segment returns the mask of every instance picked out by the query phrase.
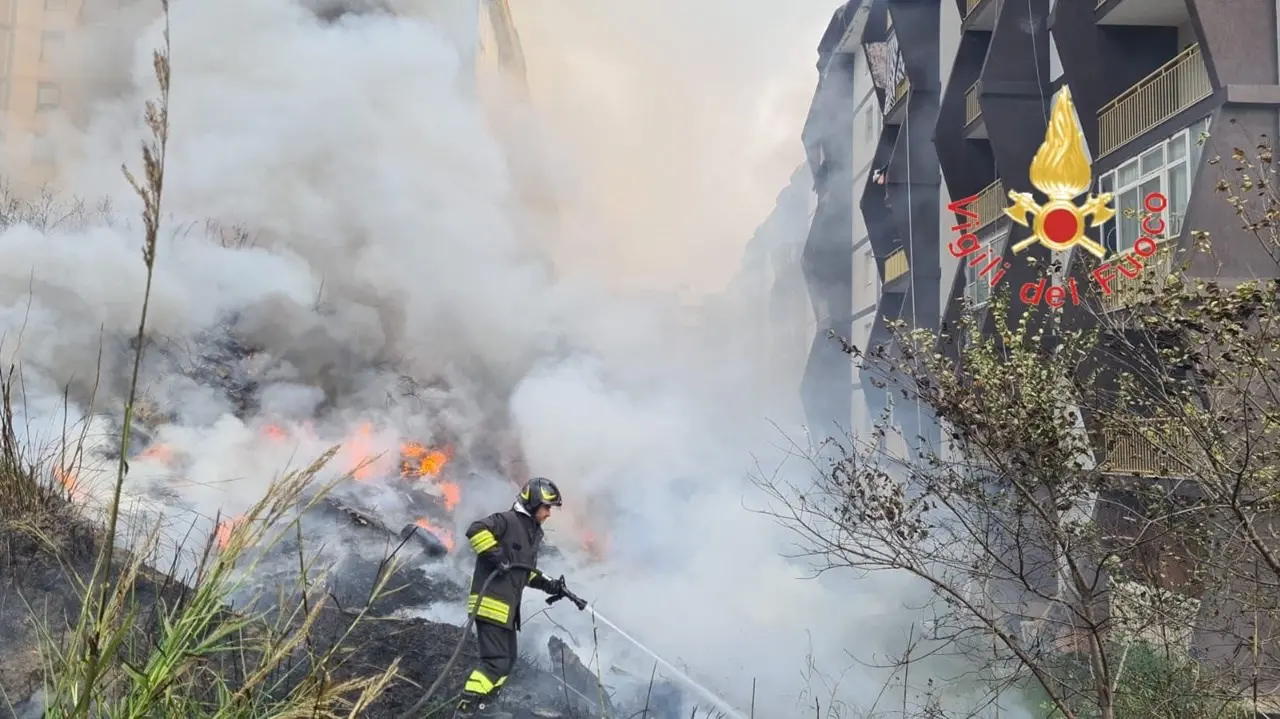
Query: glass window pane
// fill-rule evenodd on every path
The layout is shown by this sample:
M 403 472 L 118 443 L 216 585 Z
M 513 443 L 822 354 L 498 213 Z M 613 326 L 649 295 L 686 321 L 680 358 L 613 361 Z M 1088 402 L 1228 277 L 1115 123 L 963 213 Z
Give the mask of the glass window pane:
M 1141 219 L 1138 214 L 1142 210 L 1141 200 L 1138 189 L 1134 188 L 1122 193 L 1117 204 L 1117 216 L 1119 220 L 1118 232 L 1116 237 L 1117 251 L 1124 251 L 1131 247 L 1139 236 Z
M 1143 183 L 1139 188 L 1138 210 L 1139 232 L 1141 232 L 1140 224 L 1141 220 L 1150 214 L 1145 207 L 1145 198 L 1154 193 L 1161 193 L 1165 191 L 1162 181 L 1162 176 L 1158 176 Z M 1134 237 L 1126 247 L 1131 247 L 1133 242 L 1138 238 Z M 1167 218 L 1163 217 L 1164 213 L 1156 213 L 1167 222 Z
M 1209 119 L 1207 117 L 1192 125 L 1189 130 L 1189 135 L 1191 158 L 1191 165 L 1194 167 L 1198 165 L 1203 148 L 1202 139 L 1202 135 L 1209 130 Z
M 1140 159 L 1141 174 L 1145 176 L 1151 173 L 1159 171 L 1164 165 L 1164 147 L 1163 144 L 1143 154 Z
M 1170 169 L 1170 186 L 1168 216 L 1167 221 L 1169 225 L 1166 237 L 1177 237 L 1180 233 L 1189 198 L 1188 167 L 1184 164 L 1180 163 Z
M 1118 225 L 1116 220 L 1113 219 L 1106 222 L 1100 229 L 1101 235 L 1097 238 L 1107 250 L 1109 254 L 1117 252 L 1118 243 L 1117 238 Z M 1092 231 L 1088 234 L 1092 237 Z
M 1187 152 L 1186 148 L 1187 140 L 1191 133 L 1180 134 L 1170 141 L 1169 146 L 1169 162 L 1170 164 L 1185 157 Z
M 1114 187 L 1114 173 L 1107 173 L 1100 178 L 1099 183 L 1099 192 L 1112 192 Z
M 1134 183 L 1139 179 L 1138 164 L 1136 159 L 1128 162 L 1121 166 L 1117 172 L 1117 187 L 1123 187 Z

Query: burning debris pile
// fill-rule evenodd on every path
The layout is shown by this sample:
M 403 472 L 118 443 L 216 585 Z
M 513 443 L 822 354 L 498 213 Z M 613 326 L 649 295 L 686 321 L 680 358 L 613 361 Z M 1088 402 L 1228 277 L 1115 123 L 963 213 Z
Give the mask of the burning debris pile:
M 346 643 L 357 648 L 341 668 L 352 677 L 379 672 L 399 658 L 402 676 L 364 717 L 393 717 L 410 707 L 442 670 L 461 637 L 461 626 L 422 619 L 429 607 L 445 605 L 465 606 L 471 548 L 454 535 L 468 518 L 454 517 L 470 482 L 504 476 L 514 489 L 526 479 L 518 450 L 496 430 L 475 446 L 465 444 L 443 427 L 433 429 L 434 441 L 398 440 L 392 452 L 385 452 L 388 429 L 362 420 L 341 441 L 330 467 L 347 475 L 302 518 L 304 548 L 290 538 L 271 548 L 251 584 L 254 595 L 280 597 L 278 611 L 298 602 L 298 555 L 318 555 L 330 568 L 324 579 L 329 604 L 310 636 L 319 647 L 348 635 Z M 321 410 L 313 422 L 265 422 L 259 377 L 267 372 L 268 358 L 227 334 L 195 353 L 195 360 L 184 364 L 184 376 L 201 387 L 214 389 L 246 427 L 254 427 L 263 448 L 326 445 L 317 428 L 334 424 Z M 562 642 L 553 639 L 550 654 L 523 657 L 509 682 L 504 698 L 527 712 L 516 716 L 613 716 L 613 708 L 596 675 Z M 172 480 L 181 479 L 193 460 L 180 444 L 166 441 L 167 429 L 177 423 L 176 416 L 149 410 L 145 402 L 138 414 L 141 449 L 131 460 L 131 478 L 141 467 Z M 245 516 L 228 510 L 211 528 L 214 552 L 225 548 Z M 569 516 L 585 556 L 599 558 L 605 550 L 601 536 Z M 446 686 L 461 687 L 474 656 L 474 642 L 468 639 L 461 661 L 451 668 Z M 166 506 L 182 505 L 172 489 L 179 481 L 155 482 L 149 489 L 155 501 Z M 68 470 L 55 473 L 74 499 L 84 497 L 77 472 Z M 373 590 L 389 567 L 388 554 L 399 559 L 383 590 L 372 603 Z M 170 350 L 161 349 L 162 359 L 175 364 Z

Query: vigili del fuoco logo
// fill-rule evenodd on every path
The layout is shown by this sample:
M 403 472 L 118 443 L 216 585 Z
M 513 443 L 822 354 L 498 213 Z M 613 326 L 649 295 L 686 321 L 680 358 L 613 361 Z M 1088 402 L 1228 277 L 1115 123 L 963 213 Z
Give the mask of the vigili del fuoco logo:
M 1064 87 L 1055 99 L 1045 138 L 1030 165 L 1030 183 L 1048 200 L 1040 204 L 1031 192 L 1008 191 L 1008 197 L 1012 204 L 1003 211 L 1012 221 L 1031 230 L 1032 235 L 1013 244 L 1013 253 L 1017 254 L 1038 243 L 1056 252 L 1065 252 L 1077 246 L 1104 261 L 1090 273 L 1105 296 L 1114 293 L 1112 283 L 1119 274 L 1132 280 L 1144 269 L 1143 261 L 1156 253 L 1157 239 L 1164 233 L 1166 226 L 1161 214 L 1168 204 L 1167 197 L 1156 191 L 1145 196 L 1143 203 L 1147 215 L 1141 222 L 1142 234 L 1134 243 L 1132 250 L 1107 262 L 1107 251 L 1103 244 L 1087 235 L 1087 230 L 1098 230 L 1116 215 L 1112 193 L 1089 194 L 1080 205 L 1075 201 L 1091 187 L 1092 176 L 1084 139 L 1069 89 Z M 978 199 L 977 195 L 948 204 L 949 211 L 967 219 L 951 229 L 962 234 L 947 246 L 950 253 L 975 268 L 987 262 L 978 272 L 994 289 L 1010 265 L 982 243 L 970 229 L 975 227 L 981 218 L 967 207 Z M 1068 278 L 1066 286 L 1047 286 L 1048 280 L 1043 278 L 1036 282 L 1025 283 L 1020 290 L 1020 299 L 1029 304 L 1038 304 L 1043 298 L 1050 306 L 1061 307 L 1067 303 L 1080 304 L 1080 295 L 1075 278 Z

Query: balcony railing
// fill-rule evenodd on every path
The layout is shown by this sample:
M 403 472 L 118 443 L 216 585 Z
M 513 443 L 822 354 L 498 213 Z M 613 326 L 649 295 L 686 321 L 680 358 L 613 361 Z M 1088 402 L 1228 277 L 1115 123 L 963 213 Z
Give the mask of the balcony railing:
M 1150 475 L 1175 475 L 1182 465 L 1169 451 L 1175 448 L 1191 446 L 1191 438 L 1186 431 L 1167 421 L 1157 420 L 1140 420 L 1129 426 L 1109 428 L 1104 434 L 1106 445 L 1106 459 L 1100 468 L 1104 472 L 1123 474 Z
M 1119 272 L 1110 280 L 1111 294 L 1103 294 L 1101 298 L 1101 308 L 1104 313 L 1112 312 L 1139 304 L 1147 297 L 1149 292 L 1160 292 L 1173 270 L 1173 245 L 1166 240 L 1159 243 L 1155 254 L 1143 260 L 1143 268 L 1132 280 Z M 1118 264 L 1112 261 L 1113 267 Z
M 910 89 L 910 80 L 904 73 L 904 74 L 895 87 L 893 97 L 886 109 L 886 114 L 896 108 L 901 101 L 906 97 Z
M 1100 154 L 1106 155 L 1212 94 L 1213 90 L 1199 45 L 1194 44 L 1104 106 L 1099 112 Z
M 979 94 L 981 91 L 981 81 L 979 80 L 972 85 L 967 91 L 965 97 L 965 125 L 966 127 L 972 124 L 981 117 L 982 113 L 981 107 L 979 101 Z
M 971 207 L 972 211 L 978 215 L 977 224 L 974 230 L 983 228 L 990 224 L 1003 215 L 1007 203 L 1002 181 L 997 180 L 982 190 Z
M 906 254 L 903 249 L 898 249 L 887 257 L 885 263 L 885 283 L 891 282 L 906 274 L 909 270 L 909 266 Z

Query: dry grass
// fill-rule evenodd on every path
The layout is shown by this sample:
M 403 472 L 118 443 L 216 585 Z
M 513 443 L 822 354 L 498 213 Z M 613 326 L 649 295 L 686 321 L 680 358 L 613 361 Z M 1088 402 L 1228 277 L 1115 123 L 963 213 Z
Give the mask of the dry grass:
M 61 478 L 69 476 L 65 458 L 79 458 L 84 436 L 50 454 L 23 445 L 14 421 L 13 396 L 17 367 L 0 374 L 0 559 L 40 558 L 63 570 L 76 591 L 70 621 L 40 615 L 36 607 L 28 607 L 40 634 L 43 683 L 41 715 L 52 718 L 125 717 L 351 717 L 362 713 L 399 673 L 398 661 L 370 676 L 335 680 L 351 632 L 326 648 L 312 647 L 307 634 L 326 606 L 326 598 L 317 593 L 319 571 L 302 555 L 296 595 L 303 599 L 290 610 L 255 613 L 253 601 L 232 613 L 229 598 L 242 595 L 258 561 L 284 538 L 299 534 L 298 518 L 334 485 L 319 486 L 316 479 L 336 449 L 305 468 L 280 477 L 235 526 L 225 547 L 215 548 L 212 538 L 203 545 L 195 570 L 181 584 L 152 570 L 143 562 L 160 540 L 158 525 L 128 553 L 117 549 L 122 524 L 121 504 L 143 353 L 151 286 L 161 225 L 165 154 L 168 137 L 169 62 L 167 29 L 164 47 L 154 53 L 154 68 L 160 91 L 158 99 L 146 105 L 145 119 L 152 135 L 142 148 L 142 173 L 124 172 L 142 202 L 143 256 L 148 278 L 136 336 L 133 370 L 119 440 L 119 459 L 104 527 L 94 527 L 81 517 Z M 33 202 L 23 202 L 0 187 L 0 229 L 22 222 L 42 230 L 78 228 L 99 221 L 112 222 L 110 204 L 60 203 L 47 191 Z M 397 565 L 389 561 L 368 605 L 376 601 Z

